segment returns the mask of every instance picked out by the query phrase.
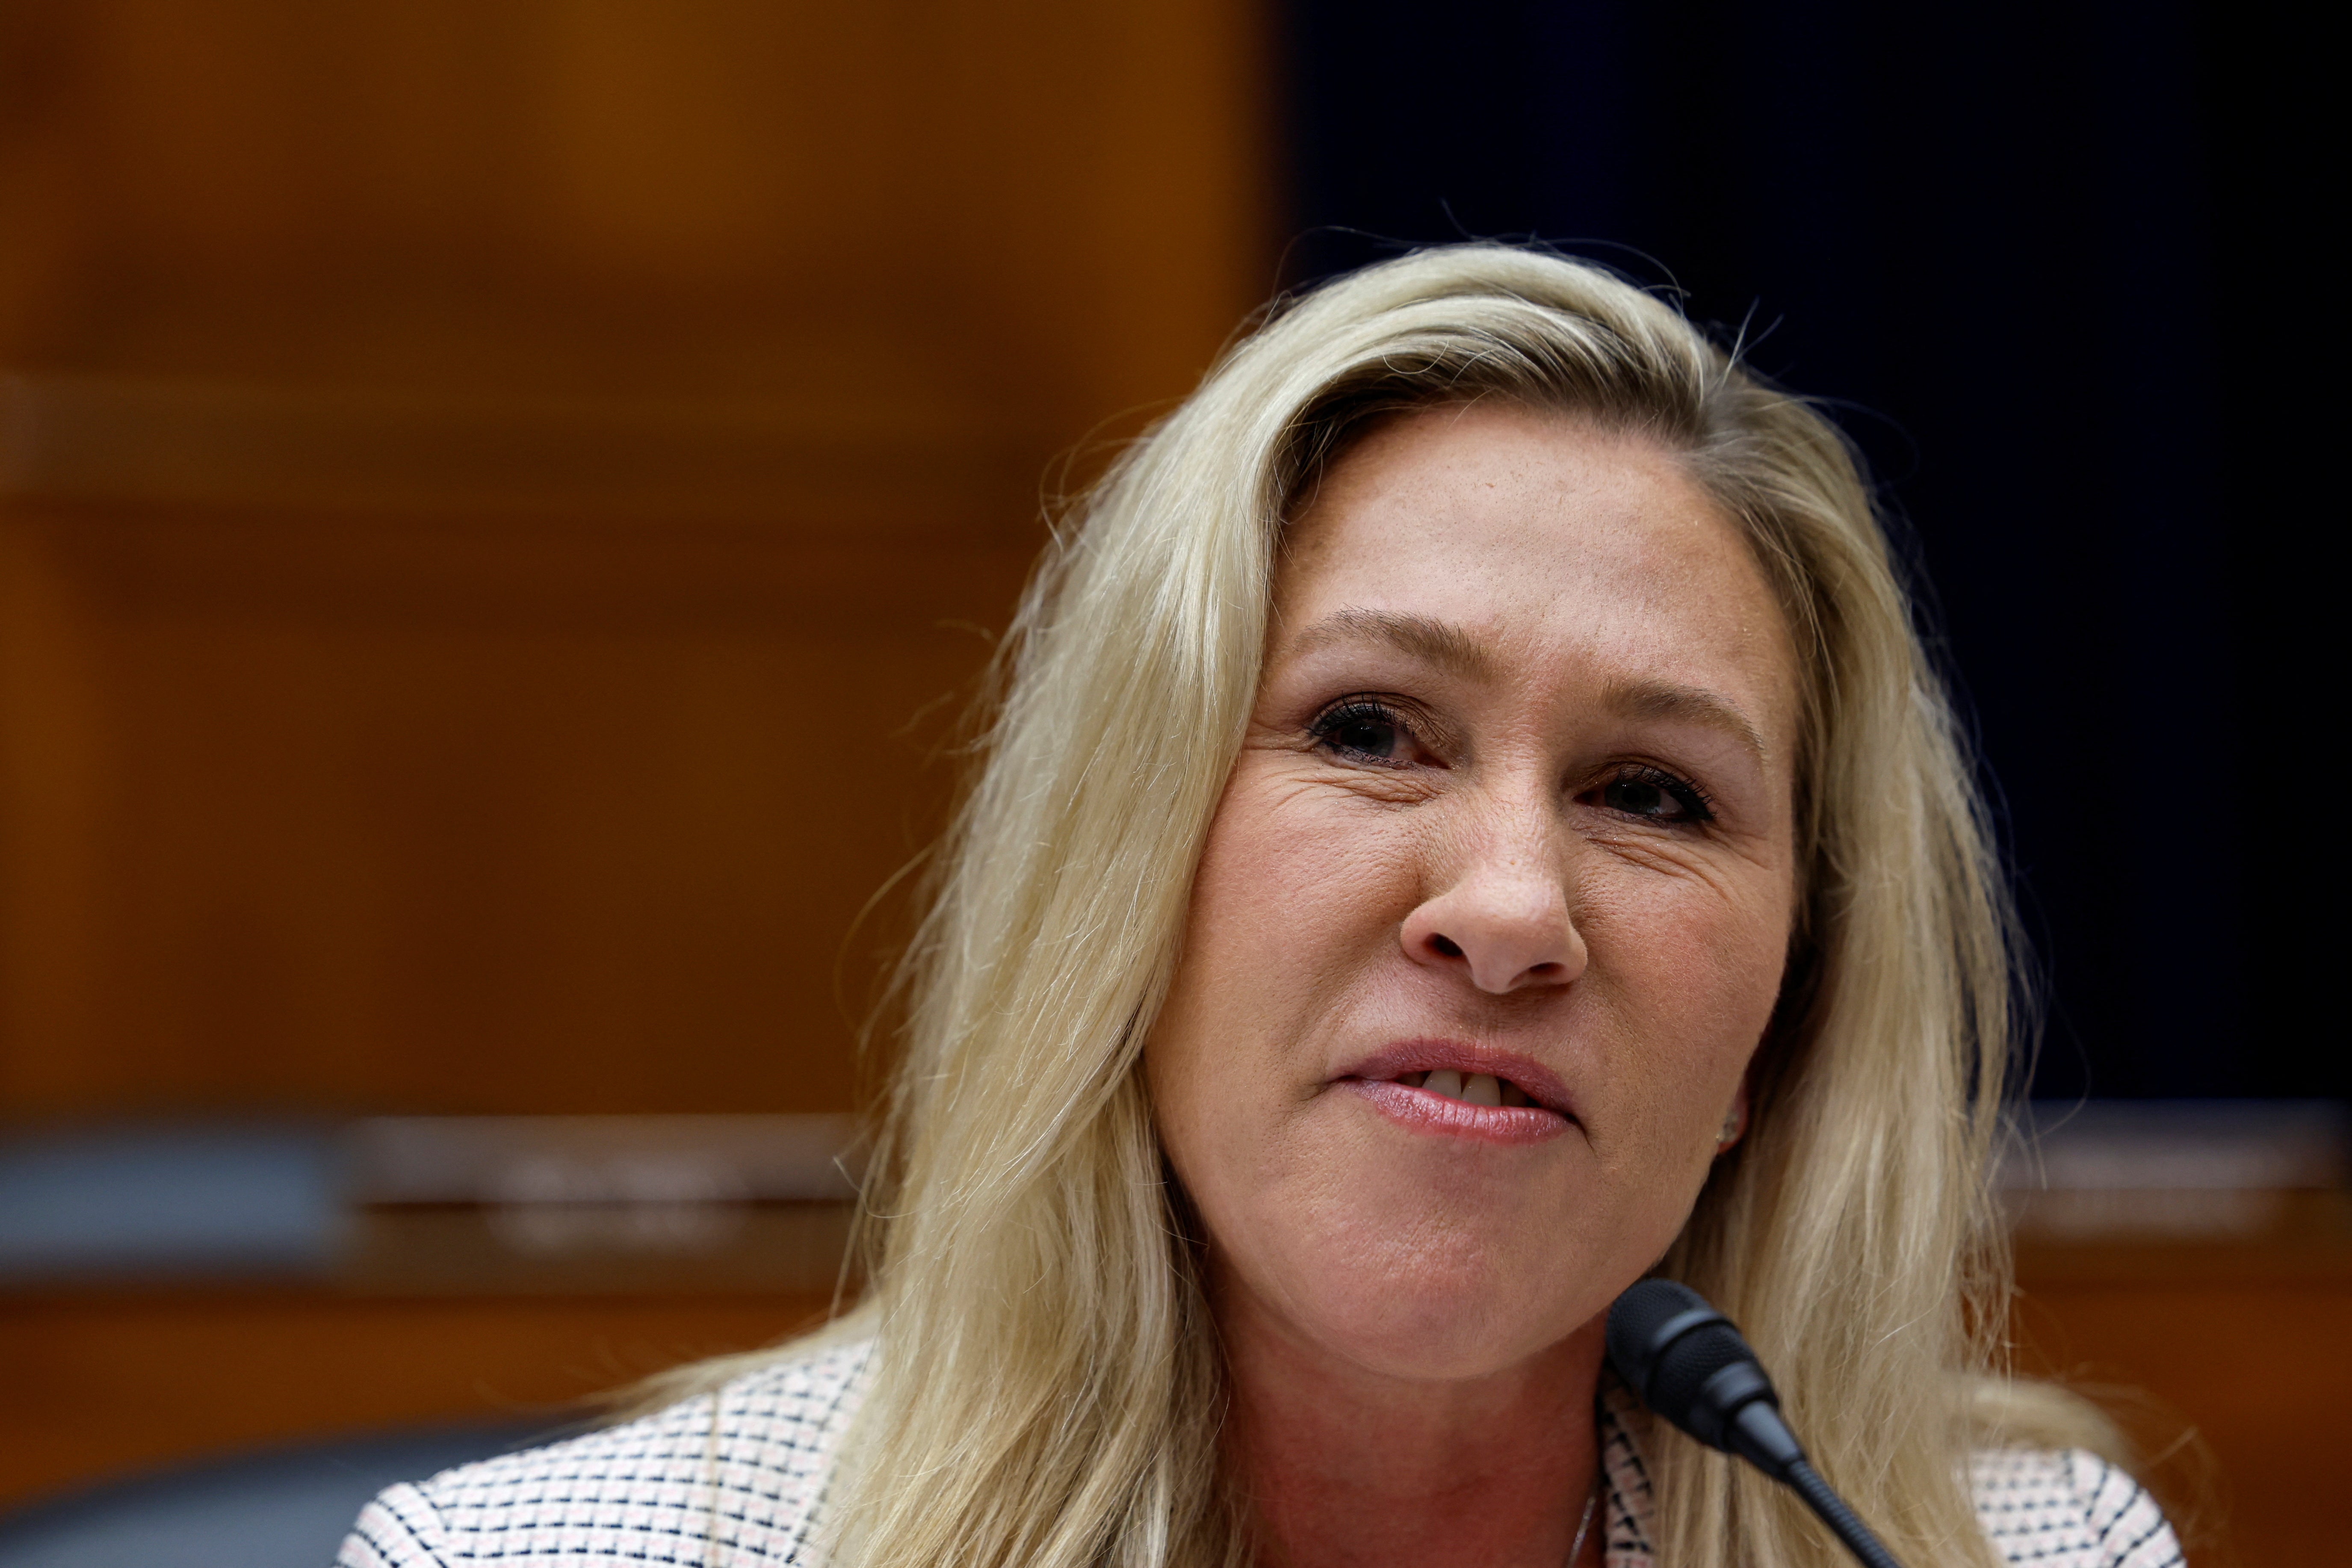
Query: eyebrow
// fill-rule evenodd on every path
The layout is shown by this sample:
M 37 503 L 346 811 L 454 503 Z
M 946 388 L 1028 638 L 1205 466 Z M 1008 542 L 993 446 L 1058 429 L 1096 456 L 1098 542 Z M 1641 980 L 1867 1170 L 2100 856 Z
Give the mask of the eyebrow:
M 1353 607 L 1342 609 L 1302 629 L 1291 642 L 1288 651 L 1299 655 L 1350 640 L 1385 643 L 1424 662 L 1468 679 L 1487 679 L 1494 674 L 1494 661 L 1486 648 L 1469 633 L 1451 623 L 1411 613 Z
M 1760 763 L 1770 754 L 1759 731 L 1733 700 L 1705 689 L 1668 682 L 1645 680 L 1613 685 L 1603 693 L 1603 707 L 1623 716 L 1643 719 L 1659 719 L 1695 724 L 1715 730 L 1735 740 Z
M 1339 610 L 1300 630 L 1286 650 L 1296 656 L 1351 640 L 1384 643 L 1406 654 L 1465 679 L 1490 680 L 1496 671 L 1493 656 L 1474 636 L 1453 623 L 1412 613 L 1351 607 Z M 1601 707 L 1622 717 L 1691 723 L 1727 734 L 1761 763 L 1770 752 L 1757 727 L 1732 699 L 1706 689 L 1658 680 L 1636 680 L 1611 685 L 1602 694 Z

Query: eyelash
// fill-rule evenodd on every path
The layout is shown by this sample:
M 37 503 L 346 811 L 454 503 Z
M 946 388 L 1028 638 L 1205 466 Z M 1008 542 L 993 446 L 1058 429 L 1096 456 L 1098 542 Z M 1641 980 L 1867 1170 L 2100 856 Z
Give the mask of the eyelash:
M 1318 714 L 1308 726 L 1310 735 L 1319 746 L 1369 765 L 1393 768 L 1408 765 L 1403 761 L 1375 756 L 1359 748 L 1343 745 L 1335 737 L 1352 724 L 1377 724 L 1393 727 L 1407 740 L 1418 745 L 1423 739 L 1405 717 L 1388 704 L 1366 697 L 1343 698 Z
M 1366 765 L 1397 769 L 1410 764 L 1402 761 L 1376 756 L 1359 748 L 1343 745 L 1335 738 L 1352 724 L 1374 724 L 1392 727 L 1410 742 L 1423 743 L 1412 725 L 1391 705 L 1368 697 L 1343 698 L 1318 714 L 1307 729 L 1318 745 Z M 1682 822 L 1694 826 L 1714 822 L 1716 816 L 1714 798 L 1698 784 L 1653 764 L 1627 763 L 1596 784 L 1595 789 L 1605 790 L 1612 783 L 1634 782 L 1649 784 L 1675 801 L 1686 814 Z
M 1696 783 L 1651 764 L 1633 763 L 1624 766 L 1603 780 L 1599 787 L 1604 789 L 1611 784 L 1632 781 L 1649 784 L 1675 800 L 1687 814 L 1684 821 L 1692 826 L 1707 824 L 1715 821 L 1714 801 L 1706 790 Z

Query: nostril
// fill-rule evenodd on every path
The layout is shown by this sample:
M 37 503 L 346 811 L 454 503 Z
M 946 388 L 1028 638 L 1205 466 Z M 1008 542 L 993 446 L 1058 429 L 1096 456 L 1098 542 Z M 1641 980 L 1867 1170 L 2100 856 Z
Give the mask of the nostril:
M 1441 956 L 1454 958 L 1464 956 L 1463 950 L 1454 942 L 1444 935 L 1433 933 L 1429 939 L 1428 946 Z

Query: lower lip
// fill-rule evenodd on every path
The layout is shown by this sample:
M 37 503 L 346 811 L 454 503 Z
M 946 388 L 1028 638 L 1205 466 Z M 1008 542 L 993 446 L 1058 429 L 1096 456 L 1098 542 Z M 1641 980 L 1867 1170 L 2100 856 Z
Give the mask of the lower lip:
M 1389 1121 L 1415 1132 L 1510 1145 L 1525 1145 L 1546 1142 L 1564 1134 L 1571 1124 L 1567 1117 L 1540 1107 L 1492 1107 L 1478 1105 L 1399 1082 L 1346 1079 L 1335 1086 L 1357 1093 Z

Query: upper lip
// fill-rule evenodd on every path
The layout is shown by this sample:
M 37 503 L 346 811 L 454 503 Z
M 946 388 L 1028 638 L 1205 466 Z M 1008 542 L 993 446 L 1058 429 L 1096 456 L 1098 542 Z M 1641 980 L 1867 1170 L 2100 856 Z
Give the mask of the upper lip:
M 1466 1074 L 1488 1074 L 1513 1082 L 1537 1104 L 1572 1121 L 1577 1120 L 1570 1092 L 1556 1073 L 1534 1059 L 1516 1053 L 1456 1040 L 1431 1038 L 1400 1041 L 1388 1045 L 1343 1070 L 1337 1078 L 1390 1081 L 1408 1073 L 1451 1069 Z

